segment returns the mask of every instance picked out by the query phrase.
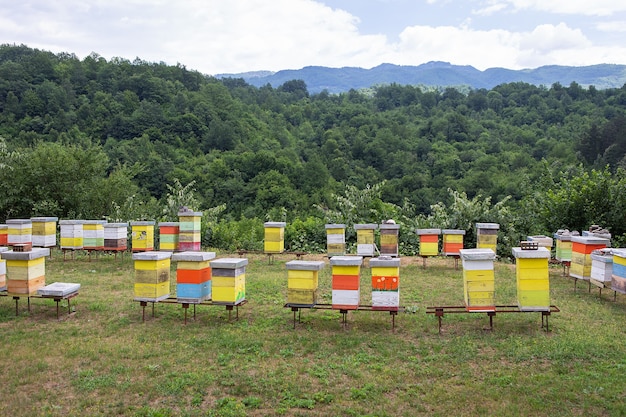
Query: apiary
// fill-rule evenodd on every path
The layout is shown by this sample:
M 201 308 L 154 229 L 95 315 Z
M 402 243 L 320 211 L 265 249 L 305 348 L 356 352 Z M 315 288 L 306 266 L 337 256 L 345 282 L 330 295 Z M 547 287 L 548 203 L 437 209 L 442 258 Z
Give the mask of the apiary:
M 606 248 L 610 246 L 610 240 L 603 238 L 588 236 L 571 236 L 572 248 L 572 255 L 569 273 L 570 276 L 577 279 L 590 280 L 592 259 L 591 258 L 591 254 L 594 250 Z
M 375 241 L 375 231 L 377 228 L 377 224 L 354 224 L 354 228 L 356 232 L 357 238 L 357 255 L 364 257 L 370 257 L 374 256 L 376 248 Z
M 60 248 L 63 250 L 78 250 L 83 249 L 83 226 L 84 220 L 59 220 L 60 234 Z
M 442 238 L 442 254 L 446 256 L 458 256 L 461 249 L 463 249 L 464 241 L 465 230 L 455 229 L 443 229 L 442 232 L 443 237 Z
M 345 237 L 345 224 L 326 224 L 325 226 L 327 241 L 327 256 L 331 257 L 334 256 L 341 256 L 345 255 L 346 246 Z
M 460 257 L 462 261 L 464 294 L 465 306 L 468 311 L 481 312 L 486 312 L 495 311 L 495 282 L 494 267 L 495 253 L 492 249 L 479 248 L 475 249 L 460 249 Z
M 128 230 L 128 223 L 105 223 L 104 226 L 104 249 L 111 251 L 123 251 L 127 250 Z
M 544 247 L 540 246 L 535 249 L 526 249 L 523 247 L 516 247 L 512 248 L 512 253 L 515 258 L 516 282 L 517 296 L 518 306 L 521 311 L 550 311 L 550 292 L 548 263 L 551 255 L 549 250 Z
M 88 250 L 104 250 L 104 226 L 107 222 L 103 220 L 85 220 L 83 224 L 83 249 Z
M 31 217 L 32 225 L 32 243 L 34 247 L 55 247 L 57 243 L 57 225 L 58 217 Z
M 0 291 L 5 291 L 6 289 L 6 262 L 2 257 L 2 253 L 8 251 L 7 247 L 2 246 L 1 248 L 0 246 Z
M 158 222 L 159 230 L 159 250 L 164 251 L 169 251 L 173 252 L 179 250 L 179 236 L 180 230 L 178 222 Z
M 284 252 L 284 231 L 286 224 L 285 222 L 265 222 L 264 225 L 264 253 L 269 254 L 276 254 Z
M 179 222 L 178 250 L 183 251 L 201 251 L 201 224 L 202 212 L 195 212 L 192 210 L 185 209 L 178 212 Z
M 393 258 L 386 256 L 370 259 L 369 264 L 371 268 L 372 282 L 372 310 L 379 310 L 398 311 L 400 304 L 399 298 L 400 262 L 400 258 Z
M 312 307 L 317 304 L 319 273 L 325 266 L 324 261 L 306 261 L 294 260 L 286 263 L 288 287 L 287 296 L 287 302 L 290 306 L 301 307 Z
M 433 229 L 416 229 L 416 232 L 419 237 L 419 255 L 423 257 L 430 256 L 437 256 L 439 253 L 439 236 L 441 233 L 441 229 L 431 228 Z
M 379 250 L 381 256 L 398 256 L 399 252 L 399 233 L 400 225 L 392 223 L 384 223 L 379 225 L 380 237 L 380 246 Z
M 33 295 L 37 293 L 37 290 L 45 286 L 45 258 L 50 255 L 50 248 L 35 248 L 31 250 L 23 252 L 7 251 L 1 253 L 2 259 L 6 261 L 6 281 L 7 293 L 13 295 Z
M 155 221 L 130 221 L 131 231 L 131 243 L 133 252 L 152 251 L 154 250 L 154 231 Z
M 134 288 L 134 297 L 135 301 L 157 302 L 168 298 L 170 294 L 170 276 L 171 252 L 151 251 L 133 253 L 132 258 L 134 262 L 134 275 L 135 279 Z
M 172 261 L 177 262 L 176 277 L 176 295 L 178 303 L 199 303 L 205 300 L 211 299 L 212 293 L 212 277 L 210 261 L 216 257 L 215 252 L 184 251 L 172 254 Z
M 0 247 L 8 245 L 8 225 L 6 224 L 0 224 Z
M 8 228 L 8 240 L 7 242 L 8 246 L 24 245 L 28 245 L 32 246 L 32 221 L 29 219 L 10 219 L 6 221 Z
M 613 249 L 609 248 L 602 249 L 596 249 L 591 252 L 591 261 L 590 282 L 600 288 L 610 287 L 613 273 Z
M 611 289 L 617 293 L 626 294 L 626 249 L 615 249 L 612 251 L 613 257 L 613 262 L 611 282 Z
M 330 258 L 331 271 L 332 275 L 331 285 L 332 289 L 332 308 L 343 310 L 356 310 L 360 302 L 360 269 L 364 259 L 360 256 L 336 256 Z
M 237 305 L 246 299 L 246 287 L 245 283 L 246 277 L 246 267 L 248 260 L 244 258 L 223 258 L 210 261 L 212 272 L 212 299 L 213 303 L 228 305 Z
M 499 228 L 499 224 L 495 223 L 476 223 L 476 242 L 477 248 L 487 249 L 491 249 L 495 253 L 497 253 L 497 236 Z

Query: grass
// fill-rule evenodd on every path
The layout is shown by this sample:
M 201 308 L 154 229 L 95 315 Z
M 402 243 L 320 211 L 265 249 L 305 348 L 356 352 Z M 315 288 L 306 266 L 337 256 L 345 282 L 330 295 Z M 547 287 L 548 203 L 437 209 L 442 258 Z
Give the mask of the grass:
M 551 302 L 562 310 L 550 316 L 550 334 L 542 330 L 540 313 L 496 315 L 493 332 L 484 330 L 489 322 L 485 314 L 448 314 L 443 319 L 443 333 L 439 335 L 436 317 L 425 314 L 426 306 L 463 304 L 462 273 L 449 258 L 429 258 L 424 269 L 421 258 L 401 258 L 401 303 L 408 311 L 397 316 L 394 332 L 388 312 L 350 311 L 345 329 L 336 310 L 302 310 L 300 323 L 293 329 L 292 312 L 284 306 L 286 295 L 286 262 L 294 258 L 279 254 L 271 266 L 264 255 L 250 255 L 246 274 L 248 303 L 240 308 L 238 322 L 221 306 L 197 306 L 195 321 L 190 307 L 186 326 L 182 307 L 175 304 L 156 304 L 154 319 L 148 306 L 144 323 L 139 304 L 133 301 L 133 265 L 128 254 L 122 259 L 102 255 L 90 261 L 87 255 L 65 260 L 57 250 L 46 264 L 46 282 L 81 282 L 81 294 L 71 301 L 76 313 L 56 319 L 56 307 L 52 300 L 32 299 L 30 313 L 21 299 L 19 315 L 15 316 L 15 304 L 10 297 L 0 298 L 0 344 L 2 355 L 2 395 L 0 415 L 9 416 L 392 416 L 527 416 L 626 415 L 626 297 L 605 290 L 602 296 L 579 282 L 576 292 L 572 280 L 563 276 L 560 267 L 551 267 Z M 497 304 L 515 304 L 515 272 L 512 264 L 496 263 Z M 330 302 L 330 266 L 320 272 L 320 302 Z M 362 302 L 368 305 L 370 268 L 362 268 Z M 325 259 L 310 254 L 307 259 Z

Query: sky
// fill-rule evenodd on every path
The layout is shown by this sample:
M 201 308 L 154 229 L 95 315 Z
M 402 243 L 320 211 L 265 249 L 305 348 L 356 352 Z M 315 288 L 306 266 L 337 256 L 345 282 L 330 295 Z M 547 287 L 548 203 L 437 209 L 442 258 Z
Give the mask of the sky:
M 276 0 L 0 0 L 0 44 L 16 44 L 58 53 L 71 53 L 82 59 L 94 53 L 108 60 L 115 58 L 179 65 L 209 75 L 267 70 L 299 69 L 309 66 L 372 68 L 381 64 L 418 65 L 432 61 L 443 61 L 458 65 L 470 65 L 480 70 L 496 67 L 515 69 L 536 68 L 545 65 L 583 66 L 605 63 L 626 65 L 626 0 Z

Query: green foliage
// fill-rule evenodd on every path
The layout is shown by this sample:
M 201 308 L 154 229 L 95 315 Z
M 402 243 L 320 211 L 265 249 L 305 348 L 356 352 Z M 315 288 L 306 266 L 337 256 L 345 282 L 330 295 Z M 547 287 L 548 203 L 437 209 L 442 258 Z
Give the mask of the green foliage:
M 192 181 L 186 185 L 183 186 L 178 178 L 175 178 L 172 185 L 166 184 L 168 192 L 165 198 L 165 206 L 163 210 L 163 221 L 178 221 L 178 214 L 183 207 L 185 207 L 193 211 L 199 210 L 199 202 L 195 196 L 195 191 L 193 187 L 196 181 Z

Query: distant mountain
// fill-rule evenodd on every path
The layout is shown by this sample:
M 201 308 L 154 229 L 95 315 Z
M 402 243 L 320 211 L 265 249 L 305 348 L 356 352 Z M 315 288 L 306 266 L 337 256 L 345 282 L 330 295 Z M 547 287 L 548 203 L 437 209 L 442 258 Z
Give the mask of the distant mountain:
M 613 88 L 620 88 L 626 84 L 626 65 L 602 64 L 582 67 L 562 66 L 545 66 L 534 69 L 514 70 L 502 68 L 491 68 L 481 71 L 471 66 L 461 66 L 443 62 L 430 62 L 417 66 L 404 66 L 389 64 L 383 64 L 371 69 L 365 69 L 352 67 L 334 68 L 315 66 L 306 67 L 299 70 L 284 70 L 276 72 L 260 71 L 237 74 L 218 74 L 216 78 L 242 78 L 248 83 L 258 87 L 269 84 L 276 88 L 288 81 L 296 79 L 304 81 L 310 93 L 318 93 L 325 90 L 331 93 L 347 92 L 351 89 L 361 89 L 383 84 L 418 85 L 443 87 L 450 86 L 469 86 L 475 89 L 482 88 L 490 89 L 503 83 L 522 82 L 549 87 L 557 82 L 567 87 L 573 81 L 584 87 L 592 85 L 598 89 Z

